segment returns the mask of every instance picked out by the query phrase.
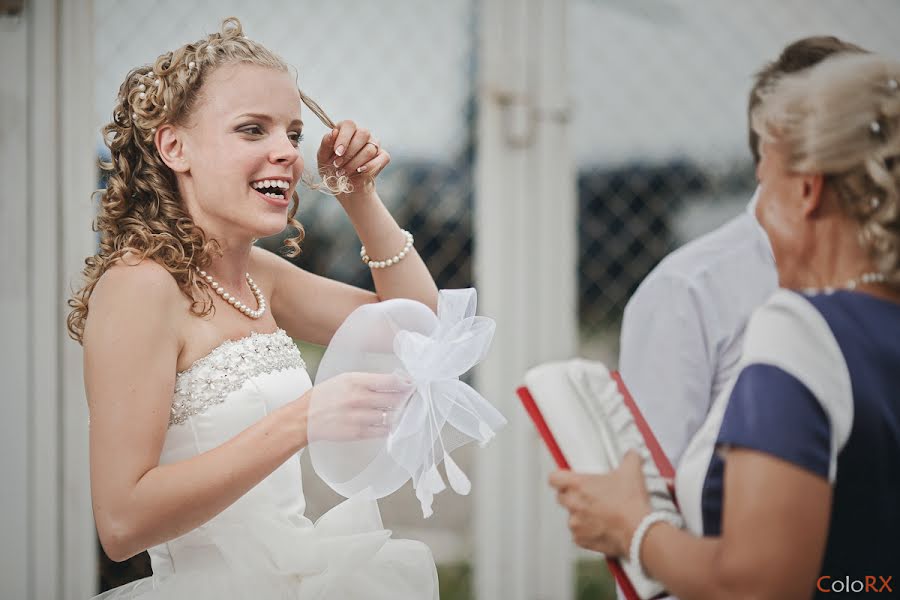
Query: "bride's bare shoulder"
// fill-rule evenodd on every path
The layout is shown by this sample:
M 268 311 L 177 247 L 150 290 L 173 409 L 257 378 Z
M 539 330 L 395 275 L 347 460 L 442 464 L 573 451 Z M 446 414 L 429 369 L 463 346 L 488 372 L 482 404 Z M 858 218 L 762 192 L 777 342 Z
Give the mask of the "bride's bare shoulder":
M 151 319 L 157 315 L 170 317 L 183 311 L 183 304 L 190 304 L 181 292 L 175 279 L 165 267 L 150 259 L 141 260 L 135 257 L 126 256 L 108 268 L 98 280 L 89 300 L 89 320 L 92 314 L 99 314 L 129 316 L 138 316 Z

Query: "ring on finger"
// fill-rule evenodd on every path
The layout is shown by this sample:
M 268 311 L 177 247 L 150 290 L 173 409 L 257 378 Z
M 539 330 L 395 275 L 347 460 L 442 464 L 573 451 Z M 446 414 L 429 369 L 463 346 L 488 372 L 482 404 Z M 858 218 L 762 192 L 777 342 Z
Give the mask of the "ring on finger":
M 386 409 L 382 409 L 382 423 L 381 421 L 382 426 L 386 426 L 388 423 L 388 413 Z
M 371 141 L 367 141 L 365 145 L 373 145 L 377 154 L 380 148 L 378 144 L 378 143 Z

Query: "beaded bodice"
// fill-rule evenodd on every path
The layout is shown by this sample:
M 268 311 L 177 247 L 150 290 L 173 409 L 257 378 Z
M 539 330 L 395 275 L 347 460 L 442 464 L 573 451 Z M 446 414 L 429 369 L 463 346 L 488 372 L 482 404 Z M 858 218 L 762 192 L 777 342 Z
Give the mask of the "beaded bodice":
M 159 465 L 167 465 L 189 460 L 224 445 L 267 416 L 297 400 L 313 386 L 298 349 L 288 334 L 280 329 L 270 333 L 255 333 L 243 338 L 225 341 L 177 375 L 168 426 L 160 454 Z M 308 527 L 313 526 L 303 515 L 305 509 L 299 453 L 291 456 L 261 481 L 218 515 L 203 525 L 177 538 L 149 549 L 154 574 L 171 575 L 175 572 L 221 561 L 223 557 L 216 546 L 227 536 L 233 536 L 235 526 L 244 534 L 251 515 L 268 515 Z M 287 412 L 282 418 L 292 418 L 297 412 Z M 255 553 L 261 546 L 247 545 Z M 187 594 L 191 598 L 207 596 Z M 232 597 L 225 594 L 216 597 Z
M 432 600 L 431 583 L 434 568 L 428 548 L 386 546 L 390 532 L 383 530 L 375 501 L 359 498 L 356 503 L 343 505 L 323 515 L 315 525 L 307 516 L 299 451 L 293 454 L 217 515 L 192 530 L 148 549 L 154 578 L 139 580 L 123 594 L 104 595 L 102 600 L 144 600 L 152 597 L 173 600 L 225 600 L 243 598 L 323 599 L 368 598 L 386 600 Z M 297 347 L 284 331 L 279 330 L 225 342 L 176 376 L 172 410 L 159 457 L 160 466 L 183 463 L 227 445 L 271 415 L 264 429 L 302 417 L 302 404 L 293 404 L 313 387 Z M 395 570 L 411 571 L 410 593 L 397 593 Z M 377 574 L 375 580 L 364 579 L 350 587 L 357 572 Z M 229 478 L 229 465 L 220 475 Z M 373 587 L 385 592 L 369 594 Z M 280 410 L 293 405 L 301 409 Z
M 217 404 L 221 404 L 229 394 L 241 388 L 245 382 L 256 376 L 292 368 L 305 369 L 306 365 L 297 347 L 285 331 L 279 329 L 271 333 L 254 333 L 241 339 L 226 341 L 195 362 L 186 370 L 177 374 L 174 394 L 168 426 L 177 425 Z

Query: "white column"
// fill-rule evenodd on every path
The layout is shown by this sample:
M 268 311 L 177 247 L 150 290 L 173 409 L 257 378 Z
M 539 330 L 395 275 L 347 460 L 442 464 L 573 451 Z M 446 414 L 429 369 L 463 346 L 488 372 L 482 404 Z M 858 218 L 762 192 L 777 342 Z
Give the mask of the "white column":
M 0 183 L 0 250 L 3 266 L 0 287 L 0 314 L 2 318 L 2 341 L 0 345 L 0 381 L 3 389 L 0 425 L 0 558 L 0 598 L 27 598 L 29 594 L 29 501 L 28 490 L 30 466 L 29 453 L 30 354 L 28 328 L 30 313 L 29 267 L 27 259 L 29 210 L 26 181 L 21 175 L 27 172 L 28 157 L 27 114 L 28 44 L 27 19 L 21 17 L 0 17 Z
M 62 471 L 60 437 L 60 343 L 64 336 L 60 312 L 63 299 L 60 277 L 60 176 L 59 93 L 57 76 L 60 50 L 58 42 L 58 3 L 38 0 L 29 4 L 29 49 L 30 63 L 27 90 L 30 108 L 28 122 L 28 204 L 31 214 L 28 230 L 28 244 L 30 291 L 30 334 L 31 391 L 29 402 L 32 408 L 31 437 L 31 546 L 30 550 L 32 598 L 60 598 L 65 585 L 62 576 L 62 507 L 65 500 L 60 485 Z
M 478 373 L 478 385 L 485 395 L 498 404 L 511 423 L 479 458 L 475 503 L 476 509 L 475 587 L 478 599 L 563 599 L 573 597 L 573 549 L 563 513 L 546 483 L 552 462 L 513 392 L 526 369 L 542 361 L 573 356 L 577 348 L 575 174 L 568 139 L 568 83 L 566 79 L 566 2 L 554 0 L 484 0 L 480 14 L 478 150 L 476 184 L 476 274 L 480 311 L 497 319 L 497 332 L 491 354 Z
M 81 347 L 65 335 L 65 319 L 68 309 L 64 302 L 72 288 L 78 284 L 85 257 L 95 252 L 96 244 L 91 225 L 94 213 L 91 197 L 97 186 L 96 133 L 93 129 L 94 18 L 92 0 L 67 0 L 59 3 L 58 115 L 60 138 L 59 216 L 61 233 L 59 270 L 60 280 L 58 312 L 60 339 L 60 397 L 62 469 L 62 560 L 63 600 L 80 600 L 95 593 L 97 556 L 95 527 L 92 516 L 88 461 L 88 415 L 83 384 Z
M 3 483 L 0 509 L 0 597 L 42 600 L 46 598 L 86 598 L 96 593 L 96 541 L 89 500 L 86 412 L 82 381 L 80 348 L 65 336 L 66 301 L 73 275 L 93 248 L 91 193 L 96 179 L 94 135 L 90 128 L 93 52 L 91 0 L 25 2 L 25 12 L 17 17 L 0 17 L 0 178 L 3 182 L 0 209 L 0 240 L 4 266 L 0 299 L 3 335 L 0 370 L 4 388 L 3 417 L 0 421 L 0 479 Z

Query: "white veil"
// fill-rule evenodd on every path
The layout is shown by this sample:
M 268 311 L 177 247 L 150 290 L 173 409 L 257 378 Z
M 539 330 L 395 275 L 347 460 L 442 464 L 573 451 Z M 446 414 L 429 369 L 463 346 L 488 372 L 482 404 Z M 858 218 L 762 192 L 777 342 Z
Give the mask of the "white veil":
M 458 378 L 484 359 L 492 339 L 496 323 L 490 318 L 475 316 L 476 291 L 471 289 L 440 291 L 437 315 L 422 303 L 405 299 L 392 299 L 360 307 L 349 316 L 335 334 L 322 359 L 316 377 L 316 385 L 344 372 L 396 373 L 412 380 L 416 391 L 391 420 L 388 436 L 348 441 L 331 441 L 323 434 L 324 426 L 312 419 L 309 424 L 310 457 L 317 474 L 334 490 L 346 497 L 361 495 L 376 499 L 389 495 L 411 478 L 425 517 L 430 516 L 433 496 L 447 487 L 436 466 L 443 460 L 450 487 L 460 494 L 468 494 L 472 484 L 450 455 L 451 451 L 471 441 L 485 445 L 506 422 L 505 418 L 477 392 Z

